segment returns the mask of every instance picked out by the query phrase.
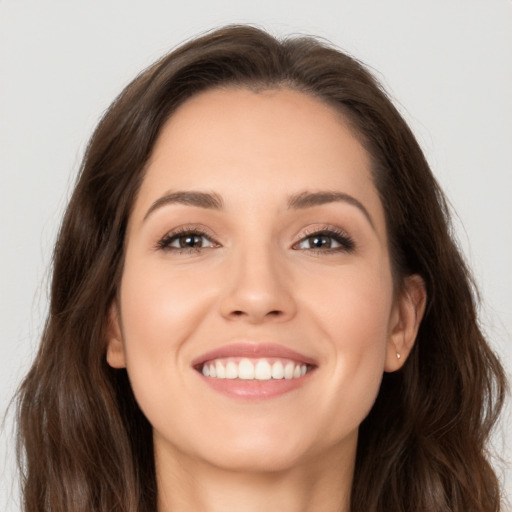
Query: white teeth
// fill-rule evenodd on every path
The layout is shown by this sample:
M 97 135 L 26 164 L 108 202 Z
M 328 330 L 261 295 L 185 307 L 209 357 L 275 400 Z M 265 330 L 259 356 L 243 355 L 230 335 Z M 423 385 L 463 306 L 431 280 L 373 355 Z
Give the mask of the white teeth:
M 231 360 L 227 359 L 213 361 L 204 364 L 201 371 L 205 377 L 225 379 L 257 380 L 262 381 L 299 378 L 305 375 L 308 371 L 308 365 L 304 364 L 299 364 L 292 361 L 285 361 L 277 360 L 272 363 L 265 359 L 252 360 L 248 358 L 243 358 L 239 360 Z
M 255 368 L 255 378 L 258 380 L 270 380 L 271 378 L 271 367 L 267 360 L 262 359 L 264 360 L 259 360 Z
M 272 378 L 275 379 L 283 379 L 284 377 L 284 369 L 283 365 L 279 360 L 272 365 Z
M 227 363 L 225 371 L 226 377 L 228 379 L 236 379 L 238 376 L 238 365 L 231 361 Z
M 242 359 L 238 366 L 238 378 L 245 380 L 253 380 L 255 376 L 255 369 L 253 363 L 248 359 Z
M 221 361 L 217 361 L 215 365 L 217 377 L 222 379 L 226 378 L 226 374 L 224 366 L 219 362 Z
M 286 364 L 286 365 L 284 368 L 284 378 L 287 379 L 292 379 L 294 375 L 294 370 L 295 366 L 294 363 L 290 362 Z

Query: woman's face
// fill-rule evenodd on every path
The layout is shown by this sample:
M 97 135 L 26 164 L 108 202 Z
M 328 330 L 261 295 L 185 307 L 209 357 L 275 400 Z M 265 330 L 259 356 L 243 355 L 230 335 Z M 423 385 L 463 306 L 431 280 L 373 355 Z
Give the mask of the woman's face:
M 313 97 L 285 89 L 256 93 L 243 89 L 206 91 L 183 104 L 164 126 L 153 152 L 128 225 L 126 253 L 118 304 L 112 309 L 107 358 L 112 367 L 126 367 L 138 403 L 154 429 L 156 460 L 186 460 L 232 469 L 277 470 L 312 461 L 354 455 L 358 428 L 375 400 L 384 371 L 398 368 L 397 350 L 407 354 L 407 300 L 394 298 L 383 207 L 371 178 L 369 156 L 338 113 Z

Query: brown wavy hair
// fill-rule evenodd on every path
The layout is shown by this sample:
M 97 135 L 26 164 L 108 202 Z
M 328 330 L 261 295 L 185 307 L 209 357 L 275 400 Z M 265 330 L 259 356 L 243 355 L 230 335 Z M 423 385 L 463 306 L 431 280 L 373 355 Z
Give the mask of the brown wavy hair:
M 356 60 L 317 38 L 305 37 L 277 39 L 262 30 L 248 26 L 228 26 L 185 43 L 144 71 L 121 93 L 103 117 L 91 139 L 55 245 L 50 308 L 37 358 L 18 392 L 19 455 L 25 512 L 156 512 L 157 495 L 151 428 L 135 401 L 125 370 L 113 370 L 106 362 L 106 331 L 109 307 L 115 299 L 122 274 L 125 231 L 132 206 L 144 175 L 145 167 L 162 126 L 180 104 L 201 91 L 222 87 L 245 87 L 253 90 L 289 88 L 314 96 L 342 112 L 372 158 L 373 177 L 385 210 L 395 282 L 399 288 L 406 275 L 416 273 L 424 278 L 428 295 L 427 309 L 413 351 L 400 372 L 385 374 L 375 406 L 361 425 L 351 500 L 351 512 L 493 512 L 501 510 L 499 484 L 488 458 L 486 444 L 503 402 L 506 385 L 503 369 L 482 335 L 477 321 L 475 285 L 451 234 L 447 203 L 412 132 L 370 72 Z

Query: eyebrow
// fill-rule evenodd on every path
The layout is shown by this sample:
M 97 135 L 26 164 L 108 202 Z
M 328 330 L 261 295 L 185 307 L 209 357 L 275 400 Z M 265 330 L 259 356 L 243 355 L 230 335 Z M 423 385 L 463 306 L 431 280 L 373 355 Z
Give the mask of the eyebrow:
M 327 191 L 309 192 L 305 191 L 288 197 L 288 209 L 305 209 L 336 202 L 344 202 L 356 207 L 362 212 L 374 229 L 375 227 L 372 217 L 362 203 L 351 195 L 342 192 L 332 191 Z M 157 209 L 166 205 L 173 204 L 182 204 L 206 209 L 223 210 L 224 204 L 221 196 L 215 193 L 210 192 L 188 191 L 176 191 L 167 193 L 152 203 L 142 220 L 144 221 Z
M 362 212 L 369 222 L 371 226 L 375 229 L 375 225 L 369 212 L 361 202 L 349 194 L 335 191 L 320 191 L 316 192 L 304 192 L 294 195 L 289 198 L 288 205 L 289 209 L 304 209 L 326 204 L 337 202 L 345 202 L 357 208 Z
M 147 219 L 152 212 L 161 207 L 166 205 L 175 203 L 202 208 L 209 209 L 219 210 L 223 208 L 223 202 L 222 197 L 215 193 L 211 193 L 191 191 L 177 191 L 167 193 L 152 203 L 152 204 L 144 216 L 143 221 Z

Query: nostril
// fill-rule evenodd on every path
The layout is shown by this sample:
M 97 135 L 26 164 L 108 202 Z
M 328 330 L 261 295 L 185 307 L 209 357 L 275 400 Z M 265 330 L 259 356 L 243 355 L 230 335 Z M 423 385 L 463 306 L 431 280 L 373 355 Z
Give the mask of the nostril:
M 280 316 L 283 312 L 280 310 L 271 310 L 265 314 L 266 317 L 270 316 L 275 317 Z M 231 315 L 235 317 L 239 317 L 249 314 L 241 310 L 235 310 L 231 312 Z

